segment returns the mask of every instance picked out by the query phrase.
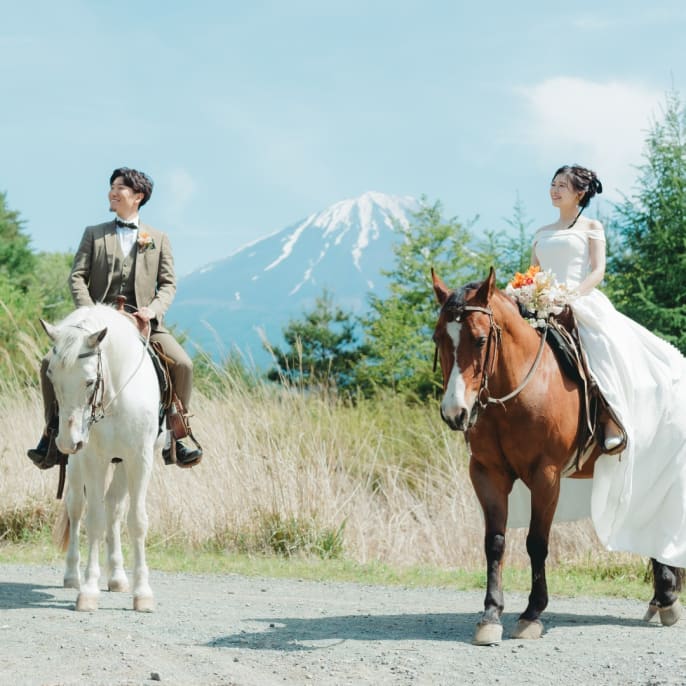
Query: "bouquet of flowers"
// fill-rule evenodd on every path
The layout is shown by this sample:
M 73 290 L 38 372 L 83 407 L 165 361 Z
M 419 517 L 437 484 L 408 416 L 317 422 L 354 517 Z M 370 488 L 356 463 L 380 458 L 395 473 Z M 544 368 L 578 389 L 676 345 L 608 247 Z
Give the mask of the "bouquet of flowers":
M 566 305 L 573 301 L 578 294 L 563 284 L 558 283 L 550 270 L 543 272 L 539 266 L 532 266 L 523 274 L 516 272 L 514 278 L 506 287 L 505 293 L 514 299 L 520 306 L 525 317 L 534 328 L 544 327 L 549 317 L 560 314 Z

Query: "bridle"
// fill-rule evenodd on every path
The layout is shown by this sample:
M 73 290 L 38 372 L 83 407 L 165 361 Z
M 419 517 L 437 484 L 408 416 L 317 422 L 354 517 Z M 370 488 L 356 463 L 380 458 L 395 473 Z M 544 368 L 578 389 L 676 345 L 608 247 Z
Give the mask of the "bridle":
M 540 362 L 545 344 L 548 325 L 547 320 L 542 332 L 539 347 L 532 366 L 520 384 L 511 392 L 499 398 L 491 396 L 489 388 L 489 379 L 494 375 L 497 359 L 498 351 L 502 341 L 502 332 L 500 326 L 496 323 L 492 309 L 485 307 L 466 305 L 459 305 L 455 310 L 454 322 L 462 322 L 467 314 L 473 312 L 480 312 L 489 316 L 489 331 L 487 341 L 482 375 L 477 399 L 478 407 L 483 410 L 489 405 L 494 404 L 502 405 L 509 400 L 515 397 L 524 389 L 535 373 Z M 433 371 L 436 371 L 438 355 L 438 345 L 436 345 L 434 357 Z M 478 409 L 476 415 L 471 423 L 473 425 L 476 421 L 478 414 Z
M 89 426 L 103 419 L 105 415 L 104 394 L 104 379 L 102 371 L 102 352 L 99 345 L 96 349 L 79 354 L 77 358 L 81 359 L 97 355 L 96 379 L 93 392 L 88 402 L 90 406 L 90 415 L 87 422 Z
M 150 333 L 149 327 L 145 339 L 145 344 L 139 361 L 132 373 L 126 381 L 107 403 L 104 402 L 104 393 L 105 389 L 102 360 L 102 350 L 99 344 L 95 349 L 78 354 L 77 358 L 82 359 L 97 355 L 96 378 L 92 395 L 88 401 L 90 408 L 90 414 L 87 421 L 89 427 L 94 424 L 103 419 L 107 410 L 118 396 L 126 387 L 134 377 L 140 368 L 144 360 L 149 347 Z M 86 331 L 85 327 L 77 324 L 73 327 Z

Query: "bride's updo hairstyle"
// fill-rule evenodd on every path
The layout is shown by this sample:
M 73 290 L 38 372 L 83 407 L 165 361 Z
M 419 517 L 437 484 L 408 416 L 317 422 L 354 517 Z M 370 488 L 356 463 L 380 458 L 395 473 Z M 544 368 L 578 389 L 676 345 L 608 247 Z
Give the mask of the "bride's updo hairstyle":
M 579 201 L 580 210 L 569 228 L 575 224 L 582 211 L 586 208 L 594 196 L 602 193 L 603 187 L 595 172 L 579 165 L 564 165 L 557 170 L 553 176 L 553 180 L 559 175 L 565 176 L 569 181 L 575 191 L 583 193 Z

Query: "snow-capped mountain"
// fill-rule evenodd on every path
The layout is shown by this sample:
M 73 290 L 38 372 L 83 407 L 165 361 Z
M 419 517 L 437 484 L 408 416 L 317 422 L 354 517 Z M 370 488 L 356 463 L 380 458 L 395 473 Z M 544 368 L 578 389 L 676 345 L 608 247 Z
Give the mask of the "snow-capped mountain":
M 367 307 L 367 294 L 371 291 L 382 294 L 385 284 L 379 270 L 391 268 L 393 261 L 392 244 L 399 239 L 398 227 L 407 227 L 420 204 L 414 198 L 391 196 L 376 192 L 367 192 L 357 198 L 341 201 L 282 230 L 250 243 L 227 257 L 202 267 L 179 281 L 177 297 L 165 320 L 188 333 L 191 354 L 199 348 L 220 359 L 236 347 L 259 364 L 268 363 L 268 356 L 263 350 L 259 330 L 263 332 L 272 344 L 282 344 L 281 332 L 287 321 L 310 309 L 325 288 L 332 294 L 335 304 L 358 314 Z

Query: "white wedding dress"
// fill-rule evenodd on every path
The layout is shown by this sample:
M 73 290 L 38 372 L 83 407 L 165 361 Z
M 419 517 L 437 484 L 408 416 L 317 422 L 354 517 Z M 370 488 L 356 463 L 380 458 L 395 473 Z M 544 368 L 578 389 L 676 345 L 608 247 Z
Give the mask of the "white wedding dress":
M 608 549 L 627 551 L 655 558 L 664 563 L 686 567 L 686 360 L 677 349 L 616 310 L 604 294 L 595 288 L 591 293 L 577 298 L 572 304 L 583 348 L 592 374 L 607 401 L 619 418 L 628 435 L 627 448 L 618 456 L 601 455 L 595 466 L 591 497 L 591 515 L 599 539 Z M 603 230 L 587 230 L 576 226 L 568 230 L 540 229 L 534 241 L 535 253 L 543 270 L 551 270 L 557 280 L 575 288 L 583 281 L 589 270 L 589 239 L 605 240 Z

